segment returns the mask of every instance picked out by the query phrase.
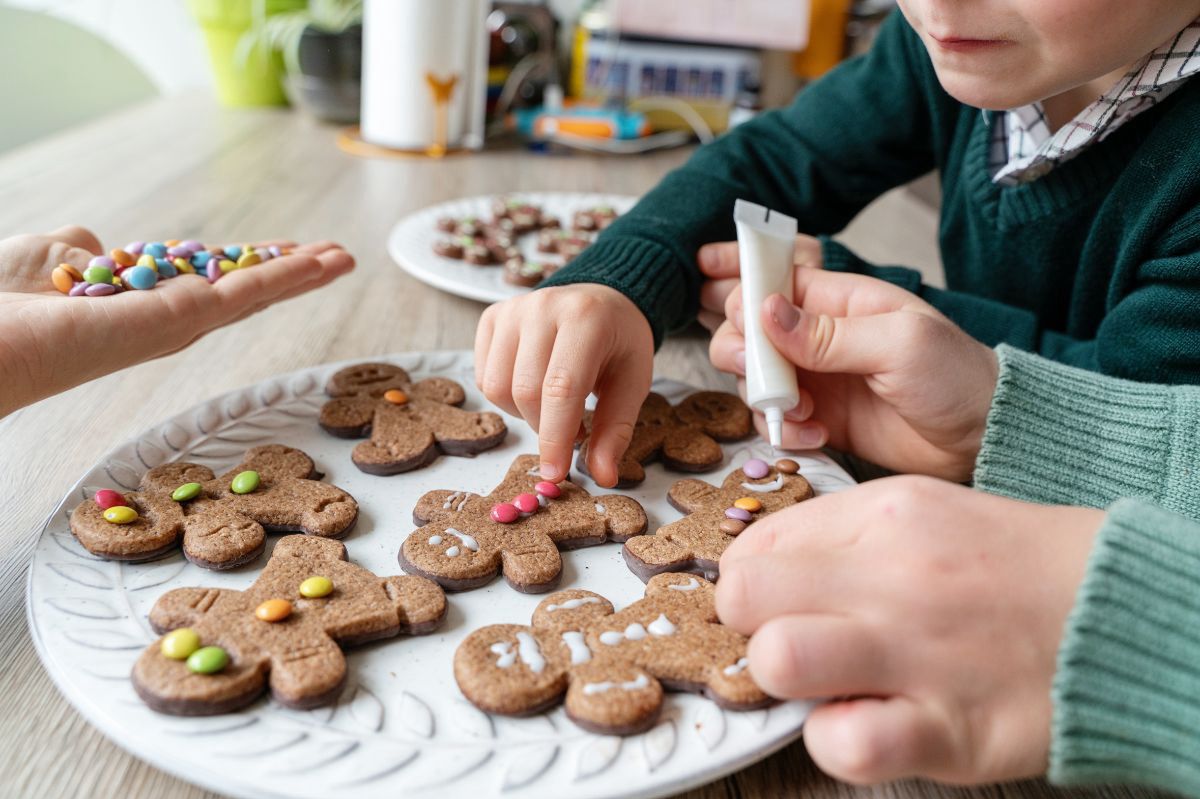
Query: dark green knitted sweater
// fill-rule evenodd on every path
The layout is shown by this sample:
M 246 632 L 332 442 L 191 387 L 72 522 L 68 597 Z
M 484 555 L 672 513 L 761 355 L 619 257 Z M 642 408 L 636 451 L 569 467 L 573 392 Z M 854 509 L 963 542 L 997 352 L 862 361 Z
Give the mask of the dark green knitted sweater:
M 840 231 L 865 205 L 885 191 L 934 169 L 940 175 L 943 197 L 939 236 L 948 289 L 926 287 L 912 268 L 868 264 L 834 241 L 824 240 L 825 267 L 877 276 L 921 295 L 986 345 L 1003 342 L 1087 369 L 1155 382 L 1200 382 L 1200 80 L 1192 80 L 1155 107 L 1034 182 L 1008 187 L 992 184 L 987 167 L 990 127 L 981 111 L 954 100 L 941 89 L 924 46 L 898 12 L 887 21 L 870 53 L 844 64 L 801 93 L 788 108 L 766 113 L 702 148 L 611 227 L 581 257 L 541 285 L 589 282 L 609 285 L 628 295 L 648 317 L 657 342 L 695 317 L 702 278 L 694 260 L 702 243 L 733 239 L 732 208 L 741 197 L 797 217 L 802 233 L 829 235 Z

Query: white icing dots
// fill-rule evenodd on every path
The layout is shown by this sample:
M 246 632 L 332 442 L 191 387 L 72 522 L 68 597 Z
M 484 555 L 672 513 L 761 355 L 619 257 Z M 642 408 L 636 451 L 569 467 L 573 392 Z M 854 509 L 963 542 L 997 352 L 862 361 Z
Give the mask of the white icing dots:
M 571 661 L 572 665 L 585 663 L 591 660 L 591 653 L 584 640 L 584 633 L 577 631 L 567 631 L 562 633 L 562 639 L 565 645 L 569 648 L 571 655 Z
M 464 547 L 469 550 L 475 552 L 479 551 L 479 545 L 476 539 L 472 536 L 461 532 L 452 527 L 448 527 L 445 532 L 452 535 L 456 536 Z
M 593 695 L 606 692 L 615 688 L 627 691 L 632 691 L 642 689 L 648 687 L 650 683 L 646 675 L 641 673 L 635 680 L 622 682 L 614 682 L 608 681 L 596 683 L 585 683 L 583 690 L 584 695 Z
M 660 614 L 658 618 L 651 622 L 646 629 L 651 634 L 658 637 L 670 636 L 676 632 L 677 628 L 664 614 Z
M 606 508 L 604 504 L 597 502 L 594 506 L 597 513 L 602 514 L 606 513 Z
M 546 607 L 547 612 L 553 612 L 560 609 L 575 609 L 583 605 L 588 604 L 599 603 L 600 599 L 596 597 L 581 597 L 572 599 L 556 604 L 551 604 Z
M 451 509 L 454 503 L 463 496 L 462 492 L 454 492 L 449 495 L 443 504 L 442 509 Z
M 434 546 L 440 545 L 444 539 L 439 535 L 435 535 L 430 536 L 428 540 L 428 544 Z
M 763 484 L 756 484 L 743 482 L 741 485 L 743 489 L 754 492 L 761 493 L 771 493 L 782 489 L 784 485 L 784 479 L 782 474 L 778 474 L 773 481 Z
M 700 587 L 700 582 L 694 577 L 690 577 L 688 584 L 672 584 L 667 587 L 670 589 L 680 591 L 694 591 Z
M 600 641 L 607 645 L 615 645 L 620 643 L 624 640 L 636 641 L 645 638 L 647 633 L 645 628 L 639 623 L 634 623 L 627 626 L 624 631 L 609 631 L 605 632 L 600 635 Z
M 515 662 L 516 654 L 512 649 L 512 643 L 505 641 L 494 643 L 489 650 L 499 656 L 496 663 L 497 667 L 502 668 L 508 668 Z
M 722 672 L 727 676 L 734 676 L 740 673 L 746 669 L 748 665 L 748 657 L 740 657 L 736 663 L 726 667 Z
M 460 548 L 456 545 L 448 548 L 444 553 L 446 557 L 457 557 L 460 553 Z
M 544 670 L 545 662 L 535 639 L 528 632 L 517 632 L 518 648 L 514 653 L 511 642 L 505 641 L 497 642 L 490 647 L 490 651 L 498 655 L 496 665 L 500 668 L 509 668 L 519 655 L 521 660 L 533 672 L 540 673 Z

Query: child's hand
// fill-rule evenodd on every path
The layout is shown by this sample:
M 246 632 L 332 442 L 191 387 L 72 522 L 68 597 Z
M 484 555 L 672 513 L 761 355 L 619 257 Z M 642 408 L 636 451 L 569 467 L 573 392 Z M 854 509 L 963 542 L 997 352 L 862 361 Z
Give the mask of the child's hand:
M 732 241 L 708 244 L 701 247 L 697 255 L 698 264 L 706 279 L 701 289 L 701 308 L 697 320 L 711 332 L 715 332 L 725 318 L 725 303 L 731 293 L 738 287 L 740 272 L 738 242 Z M 806 235 L 797 235 L 793 263 L 797 268 L 823 268 L 823 259 L 820 240 Z
M 197 275 L 180 275 L 146 291 L 131 291 L 99 298 L 65 296 L 52 288 L 51 272 L 59 263 L 68 263 L 83 271 L 92 257 L 103 252 L 94 234 L 80 227 L 66 227 L 45 236 L 25 235 L 0 240 L 0 377 L 5 388 L 0 397 L 0 416 L 37 400 L 108 373 L 182 349 L 206 333 L 247 316 L 271 304 L 322 286 L 353 268 L 354 259 L 336 245 L 328 242 L 300 246 L 291 254 L 225 275 L 214 284 Z
M 814 710 L 805 723 L 805 743 L 816 764 L 834 777 L 858 784 L 921 776 L 954 783 L 992 782 L 1042 774 L 1047 766 L 1052 711 L 1051 690 L 1058 646 L 1104 511 L 1027 504 L 927 478 L 907 476 L 877 480 L 847 491 L 814 499 L 771 515 L 742 532 L 721 559 L 716 601 L 721 621 L 752 637 L 748 651 L 750 673 L 765 691 L 780 698 L 838 698 Z
M 475 349 L 476 382 L 489 400 L 510 413 L 524 418 L 538 434 L 542 477 L 557 482 L 568 475 L 574 444 L 581 432 L 585 400 L 593 390 L 598 397 L 589 447 L 588 471 L 600 486 L 614 486 L 617 481 L 617 463 L 630 441 L 640 408 L 650 388 L 653 368 L 653 337 L 647 319 L 632 301 L 614 289 L 594 283 L 546 288 L 490 306 L 484 313 L 477 330 Z
M 802 449 L 828 444 L 897 471 L 928 474 L 960 482 L 971 478 L 999 372 L 995 352 L 965 333 L 944 316 L 911 293 L 880 280 L 864 276 L 798 268 L 794 275 L 795 307 L 776 294 L 768 299 L 762 310 L 764 331 L 781 353 L 798 367 L 802 403 L 785 415 L 784 447 Z M 742 376 L 745 370 L 741 292 L 731 293 L 727 308 L 728 319 L 711 341 L 710 356 L 716 367 Z M 765 436 L 765 425 L 759 413 L 755 422 Z

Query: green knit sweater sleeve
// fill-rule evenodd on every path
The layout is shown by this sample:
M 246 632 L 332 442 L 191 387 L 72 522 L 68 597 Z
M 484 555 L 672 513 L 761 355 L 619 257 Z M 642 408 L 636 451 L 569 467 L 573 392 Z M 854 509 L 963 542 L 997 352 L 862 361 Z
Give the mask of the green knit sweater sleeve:
M 736 199 L 748 199 L 798 218 L 800 231 L 813 234 L 839 231 L 875 197 L 934 168 L 941 127 L 931 124 L 933 109 L 952 103 L 939 86 L 920 39 L 897 11 L 885 22 L 873 47 L 865 56 L 847 61 L 801 93 L 789 107 L 763 114 L 703 147 L 604 232 L 580 257 L 542 283 L 542 287 L 601 282 L 629 296 L 648 318 L 657 346 L 666 332 L 682 327 L 695 318 L 702 280 L 695 257 L 702 244 L 735 238 L 732 214 Z
M 1145 384 L 1110 377 L 1057 363 L 1005 345 L 997 348 L 1000 372 L 974 474 L 976 488 L 1036 502 L 1104 507 L 1124 496 L 1150 497 L 1169 510 L 1200 520 L 1200 387 Z
M 1053 711 L 1049 779 L 1060 784 L 1131 782 L 1147 784 L 1193 796 L 1200 796 L 1200 524 L 1144 500 L 1122 499 L 1112 505 L 1092 549 L 1089 564 L 1061 640 L 1052 692 Z

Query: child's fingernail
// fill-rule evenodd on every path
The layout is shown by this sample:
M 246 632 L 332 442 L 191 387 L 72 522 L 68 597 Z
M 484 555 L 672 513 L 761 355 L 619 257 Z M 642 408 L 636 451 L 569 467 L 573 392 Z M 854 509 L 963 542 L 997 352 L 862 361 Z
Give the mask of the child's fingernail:
M 746 360 L 745 350 L 738 350 L 733 355 L 734 370 L 740 374 L 745 374 Z
M 556 481 L 560 479 L 557 468 L 553 464 L 542 462 L 539 467 L 540 476 L 545 479 L 551 481 Z
M 799 448 L 806 449 L 816 448 L 822 445 L 823 441 L 823 434 L 822 430 L 811 425 L 802 425 L 796 433 L 795 443 Z
M 792 331 L 796 326 L 800 318 L 800 310 L 784 299 L 780 298 L 772 302 L 771 315 L 774 320 L 783 331 Z

